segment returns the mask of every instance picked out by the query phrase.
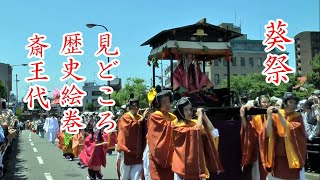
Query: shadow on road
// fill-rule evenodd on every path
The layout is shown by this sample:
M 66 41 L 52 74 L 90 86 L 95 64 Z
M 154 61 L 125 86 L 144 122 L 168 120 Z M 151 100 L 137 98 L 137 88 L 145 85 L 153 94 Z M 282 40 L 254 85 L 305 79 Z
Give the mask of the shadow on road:
M 0 179 L 7 180 L 26 180 L 28 179 L 26 175 L 21 173 L 26 172 L 29 170 L 22 164 L 25 164 L 26 161 L 19 158 L 19 154 L 21 153 L 21 149 L 24 148 L 18 143 L 19 141 L 19 135 L 18 135 L 16 140 L 14 140 L 5 158 L 4 165 L 4 176 Z

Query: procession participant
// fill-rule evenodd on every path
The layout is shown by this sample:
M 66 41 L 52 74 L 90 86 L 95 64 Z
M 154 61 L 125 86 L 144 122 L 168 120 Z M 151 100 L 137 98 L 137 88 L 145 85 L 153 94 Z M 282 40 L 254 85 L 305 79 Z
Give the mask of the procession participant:
M 36 135 L 37 133 L 37 122 L 36 118 L 34 118 L 32 124 L 32 130 Z
M 29 121 L 28 124 L 28 128 L 31 132 L 32 130 L 32 121 Z
M 39 120 L 37 122 L 37 130 L 39 134 L 40 137 L 43 138 L 44 138 L 44 128 L 43 130 L 44 124 L 44 119 L 42 115 L 41 115 Z
M 164 179 L 167 180 L 171 180 L 174 178 L 173 173 L 171 169 L 172 161 L 173 148 L 172 139 L 172 130 L 171 125 L 174 120 L 176 120 L 176 116 L 170 112 L 171 108 L 170 105 L 173 100 L 171 92 L 167 91 L 162 91 L 156 95 L 155 99 L 156 109 L 158 110 L 151 114 L 148 119 L 148 130 L 147 139 L 149 150 L 149 171 L 151 179 L 156 180 Z
M 21 130 L 24 130 L 24 124 L 21 120 L 18 125 L 19 127 L 19 133 L 23 131 Z
M 74 135 L 72 134 L 70 134 L 65 131 L 64 134 L 64 142 L 63 155 L 67 160 L 72 161 L 73 161 L 74 157 L 72 146 L 73 138 Z
M 107 137 L 109 146 L 108 147 L 108 154 L 111 155 L 112 155 L 112 151 L 116 150 L 115 149 L 115 145 L 116 145 L 118 141 L 117 140 L 118 136 L 117 138 L 118 134 L 116 129 L 115 131 L 107 133 L 106 135 Z
M 259 136 L 262 132 L 263 126 L 267 119 L 267 115 L 258 115 L 245 117 L 245 111 L 250 109 L 253 106 L 244 106 L 240 109 L 241 125 L 242 123 L 241 130 L 241 137 L 242 157 L 240 167 L 241 165 L 243 172 L 245 168 L 248 172 L 248 177 L 245 179 L 262 180 L 266 180 L 267 172 L 265 171 L 261 162 L 259 150 Z M 257 105 L 258 107 L 267 109 L 270 105 L 270 100 L 269 96 L 265 95 L 258 96 Z
M 139 100 L 134 98 L 129 100 L 129 112 L 125 113 L 118 121 L 118 138 L 117 151 L 121 154 L 119 155 L 120 161 L 120 180 L 137 180 L 141 179 L 142 175 L 142 162 L 143 152 L 145 145 L 145 138 L 143 138 L 143 117 L 138 114 L 139 106 Z
M 50 143 L 55 144 L 55 139 L 57 138 L 57 134 L 59 130 L 59 128 L 58 121 L 56 117 L 54 117 L 52 113 L 49 113 L 49 117 L 47 118 L 46 119 L 45 123 L 43 128 L 47 134 L 49 142 L 52 142 Z
M 80 129 L 78 134 L 76 134 L 73 136 L 72 143 L 72 152 L 75 157 L 78 157 L 83 148 L 83 144 L 85 139 L 85 131 L 82 129 Z
M 174 150 L 172 161 L 172 170 L 175 174 L 174 179 L 180 180 L 181 179 L 207 179 L 210 177 L 210 173 L 219 173 L 224 171 L 222 167 L 217 149 L 217 139 L 219 135 L 218 130 L 214 128 L 214 127 L 204 112 L 202 108 L 197 108 L 197 112 L 198 120 L 192 119 L 193 114 L 192 111 L 192 105 L 187 98 L 182 98 L 177 102 L 176 109 L 174 113 L 177 118 L 172 124 L 173 131 L 172 134 Z
M 265 169 L 269 172 L 268 179 L 304 179 L 304 173 L 303 168 L 305 164 L 306 156 L 306 140 L 307 140 L 301 114 L 296 112 L 295 111 L 297 104 L 299 101 L 295 94 L 291 92 L 287 92 L 284 97 L 283 101 L 284 105 L 284 109 L 278 110 L 278 111 L 272 106 L 267 109 L 267 121 L 262 128 L 262 132 L 259 137 L 261 159 Z M 272 113 L 276 111 L 278 113 Z
M 88 167 L 88 176 L 90 179 L 94 179 L 99 178 L 97 179 L 102 179 L 103 176 L 101 172 L 101 166 L 106 167 L 106 155 L 108 146 L 107 137 L 104 136 L 102 131 L 104 129 L 100 129 L 94 128 L 92 132 L 86 137 L 84 144 L 84 148 L 81 152 L 79 156 L 84 165 Z
M 62 150 L 63 152 L 64 146 L 64 130 L 62 131 L 60 131 L 57 136 L 58 140 L 59 140 L 58 143 L 58 148 Z
M 155 111 L 156 106 L 155 102 L 155 98 L 158 93 L 162 91 L 162 89 L 160 85 L 158 85 L 154 88 L 151 88 L 147 96 L 149 107 L 144 113 L 145 118 L 144 119 L 145 127 L 145 131 L 146 135 L 148 131 L 148 119 L 151 114 Z M 150 178 L 149 167 L 149 147 L 147 143 L 144 151 L 143 154 L 143 166 L 144 178 L 147 180 L 151 179 Z M 147 139 L 147 136 L 146 137 Z

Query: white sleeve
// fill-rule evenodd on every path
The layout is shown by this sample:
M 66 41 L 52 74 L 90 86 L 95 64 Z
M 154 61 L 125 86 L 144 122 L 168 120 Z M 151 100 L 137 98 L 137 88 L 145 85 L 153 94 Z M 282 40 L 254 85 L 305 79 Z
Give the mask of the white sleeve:
M 59 129 L 59 124 L 57 118 L 55 118 L 55 121 L 56 131 L 60 130 Z
M 314 126 L 310 134 L 310 137 L 308 138 L 312 138 L 311 139 L 318 136 L 320 129 L 318 121 L 316 125 L 317 126 Z
M 219 137 L 219 133 L 218 129 L 214 128 L 216 129 L 212 130 L 212 132 L 211 132 L 214 138 L 215 138 Z

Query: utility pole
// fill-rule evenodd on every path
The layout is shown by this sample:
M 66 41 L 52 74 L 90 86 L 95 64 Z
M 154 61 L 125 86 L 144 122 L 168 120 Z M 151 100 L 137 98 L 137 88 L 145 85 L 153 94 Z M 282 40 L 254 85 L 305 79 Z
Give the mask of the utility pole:
M 17 97 L 16 102 L 16 107 L 18 107 L 19 100 L 18 91 L 18 83 L 19 81 L 16 73 L 16 99 Z

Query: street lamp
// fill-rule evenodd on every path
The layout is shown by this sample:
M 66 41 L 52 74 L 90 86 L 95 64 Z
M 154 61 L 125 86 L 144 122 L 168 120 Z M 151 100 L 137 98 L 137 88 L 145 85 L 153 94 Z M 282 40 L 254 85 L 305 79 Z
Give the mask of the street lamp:
M 93 24 L 87 24 L 85 25 L 89 28 L 92 28 L 96 26 L 98 26 L 103 27 L 108 33 L 108 29 L 103 25 Z
M 29 64 L 20 64 L 16 65 L 10 65 L 11 67 L 20 66 L 27 66 Z
M 92 28 L 98 26 L 103 27 L 108 33 L 108 29 L 103 25 L 95 24 L 87 24 L 85 25 L 89 28 Z M 110 101 L 111 97 L 111 94 L 108 94 L 108 98 Z M 110 57 L 106 58 L 108 59 L 108 64 L 110 61 Z M 111 111 L 111 106 L 108 107 L 109 111 Z M 110 81 L 108 81 L 108 85 L 110 88 Z M 108 70 L 108 74 L 110 74 L 110 70 Z

